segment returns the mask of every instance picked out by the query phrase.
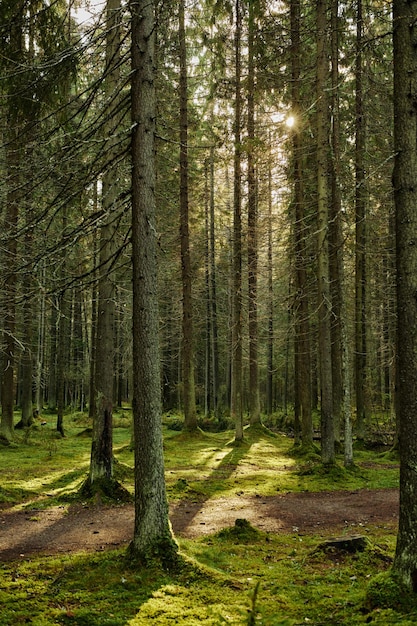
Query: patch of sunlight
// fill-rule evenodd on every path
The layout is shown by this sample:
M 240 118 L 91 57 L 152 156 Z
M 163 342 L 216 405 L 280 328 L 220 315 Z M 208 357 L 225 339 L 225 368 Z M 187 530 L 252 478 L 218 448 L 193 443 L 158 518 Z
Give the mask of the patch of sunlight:
M 239 597 L 230 597 L 228 602 L 228 596 L 237 596 L 237 592 L 232 595 L 228 589 L 225 595 L 225 587 L 220 594 L 218 589 L 212 588 L 206 585 L 201 588 L 188 587 L 172 584 L 162 587 L 153 593 L 151 598 L 141 606 L 140 610 L 135 617 L 128 622 L 128 626 L 143 626 L 156 623 L 160 626 L 174 623 L 189 626 L 198 626 L 202 624 L 209 626 L 217 626 L 222 623 L 242 625 L 242 617 L 247 611 L 247 607 L 239 605 Z

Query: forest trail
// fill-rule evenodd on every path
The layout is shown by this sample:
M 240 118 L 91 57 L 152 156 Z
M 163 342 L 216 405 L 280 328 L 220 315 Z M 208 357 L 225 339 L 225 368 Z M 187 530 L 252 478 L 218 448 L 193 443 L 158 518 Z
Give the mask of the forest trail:
M 266 497 L 241 494 L 226 498 L 213 499 L 202 502 L 183 501 L 170 504 L 170 516 L 175 536 L 191 538 L 214 533 L 220 529 L 234 525 L 236 519 L 243 518 L 264 532 L 307 534 L 313 533 L 327 536 L 347 532 L 356 533 L 368 525 L 395 528 L 398 521 L 399 493 L 398 489 L 382 489 L 378 490 L 336 491 L 313 493 L 289 493 Z M 101 551 L 129 544 L 133 534 L 134 505 L 112 506 L 85 506 L 77 505 L 53 507 L 45 510 L 28 509 L 22 510 L 0 508 L 0 561 L 23 560 L 35 555 L 49 555 L 73 552 L 86 552 Z

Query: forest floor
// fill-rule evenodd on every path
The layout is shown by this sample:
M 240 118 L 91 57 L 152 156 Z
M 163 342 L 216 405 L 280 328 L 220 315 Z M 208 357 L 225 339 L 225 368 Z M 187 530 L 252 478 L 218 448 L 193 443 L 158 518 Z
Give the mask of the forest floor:
M 174 532 L 177 537 L 191 538 L 214 533 L 223 528 L 233 526 L 236 519 L 245 519 L 262 531 L 276 533 L 317 534 L 330 536 L 352 534 L 366 531 L 366 527 L 378 525 L 391 529 L 397 525 L 399 501 L 398 489 L 362 489 L 353 491 L 338 491 L 294 493 L 287 493 L 274 496 L 247 496 L 243 493 L 232 497 L 211 499 L 202 502 L 181 500 L 170 505 L 170 518 Z M 134 509 L 133 504 L 117 506 L 77 504 L 58 506 L 46 509 L 21 509 L 0 507 L 0 562 L 26 559 L 32 555 L 49 555 L 73 552 L 94 552 L 119 547 L 129 543 L 133 535 Z

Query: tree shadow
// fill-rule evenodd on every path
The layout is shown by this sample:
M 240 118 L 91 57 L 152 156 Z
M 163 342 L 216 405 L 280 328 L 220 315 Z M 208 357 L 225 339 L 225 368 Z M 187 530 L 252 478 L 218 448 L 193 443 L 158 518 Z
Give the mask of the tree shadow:
M 219 463 L 211 472 L 204 482 L 210 482 L 214 488 L 217 483 L 223 487 L 225 482 L 231 478 L 236 471 L 240 463 L 249 452 L 252 446 L 261 439 L 269 435 L 259 428 L 249 428 L 245 430 L 246 438 L 242 441 L 231 440 L 223 447 L 229 450 L 221 459 Z M 209 495 L 196 494 L 196 497 L 190 497 L 188 493 L 179 501 L 170 507 L 171 512 L 170 517 L 171 522 L 174 529 L 178 534 L 185 534 L 187 530 L 195 521 L 198 515 L 201 514 L 205 504 L 211 499 L 216 490 L 215 488 L 211 490 Z

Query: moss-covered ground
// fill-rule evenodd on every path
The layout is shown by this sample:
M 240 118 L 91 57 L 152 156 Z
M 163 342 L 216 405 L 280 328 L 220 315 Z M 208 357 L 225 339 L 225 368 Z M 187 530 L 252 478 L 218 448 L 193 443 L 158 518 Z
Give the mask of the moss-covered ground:
M 371 624 L 417 624 L 417 604 L 387 608 L 383 601 L 367 607 L 366 590 L 369 583 L 390 567 L 395 545 L 395 528 L 368 525 L 366 532 L 369 542 L 365 550 L 354 554 L 317 549 L 323 537 L 295 533 L 284 535 L 266 534 L 244 524 L 200 539 L 178 541 L 187 564 L 176 574 L 151 569 L 131 570 L 124 550 L 99 553 L 36 558 L 0 564 L 0 626 L 31 624 L 38 626 L 63 625 L 91 626 L 204 625 L 317 625 L 325 626 Z M 314 452 L 308 458 L 295 455 L 292 440 L 282 435 L 271 436 L 261 430 L 247 431 L 246 442 L 235 448 L 231 431 L 190 436 L 165 428 L 166 476 L 169 500 L 193 497 L 205 499 L 236 494 L 237 490 L 265 495 L 281 492 L 394 487 L 398 485 L 398 459 L 387 454 L 361 450 L 355 452 L 355 467 L 351 472 L 343 469 L 341 456 L 339 468 L 329 473 L 323 472 Z M 80 414 L 66 417 L 66 438 L 55 436 L 53 416 L 46 416 L 47 425 L 34 427 L 29 433 L 17 433 L 15 443 L 0 450 L 0 502 L 5 506 L 46 506 L 75 498 L 88 470 L 90 447 L 87 417 Z M 115 417 L 114 446 L 118 478 L 128 490 L 133 491 L 133 459 L 129 411 L 124 411 Z

